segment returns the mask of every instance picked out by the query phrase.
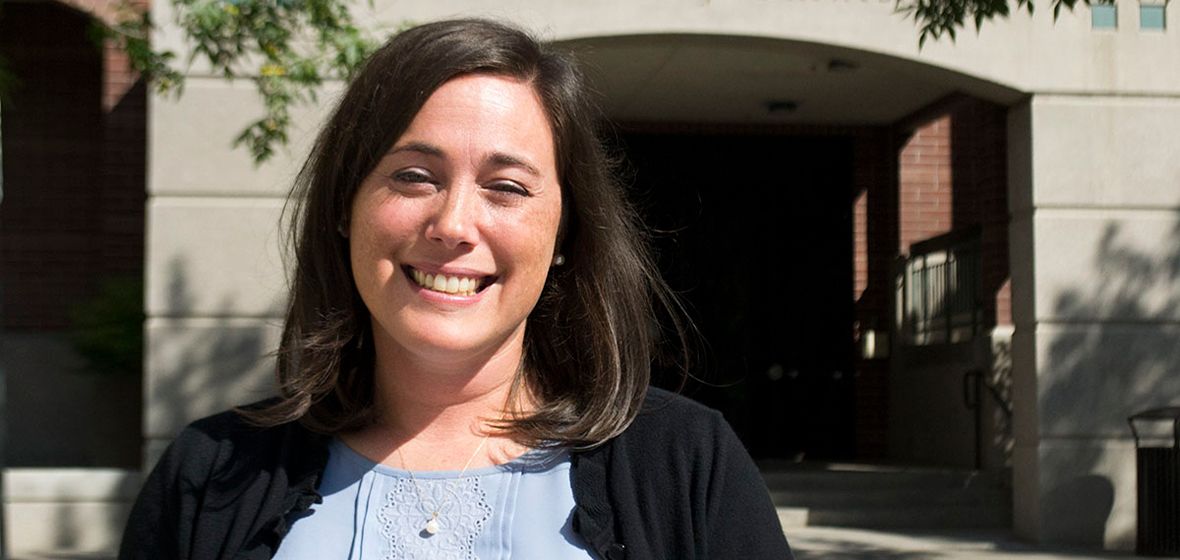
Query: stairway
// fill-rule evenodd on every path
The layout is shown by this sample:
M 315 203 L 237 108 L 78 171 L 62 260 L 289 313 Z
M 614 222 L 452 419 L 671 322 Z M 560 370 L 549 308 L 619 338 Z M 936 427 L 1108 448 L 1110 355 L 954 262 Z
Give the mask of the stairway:
M 764 465 L 763 474 L 784 527 L 819 526 L 891 529 L 990 529 L 1011 527 L 1011 493 L 1005 472 L 836 464 Z

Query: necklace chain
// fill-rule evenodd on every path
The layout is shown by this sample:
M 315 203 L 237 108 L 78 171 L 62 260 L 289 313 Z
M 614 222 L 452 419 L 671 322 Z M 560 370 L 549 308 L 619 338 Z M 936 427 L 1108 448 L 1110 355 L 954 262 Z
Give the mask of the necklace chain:
M 405 459 L 402 449 L 403 445 L 397 448 L 397 453 L 402 466 L 408 473 L 419 500 L 419 509 L 430 515 L 424 527 L 424 531 L 429 535 L 435 535 L 439 530 L 438 520 L 441 507 L 440 503 L 434 503 L 434 511 L 426 511 L 426 502 L 420 486 L 416 478 L 412 469 L 410 469 Z M 466 462 L 459 474 L 457 478 L 462 479 L 464 475 L 480 451 L 485 446 L 490 436 L 490 432 L 482 438 L 480 442 Z

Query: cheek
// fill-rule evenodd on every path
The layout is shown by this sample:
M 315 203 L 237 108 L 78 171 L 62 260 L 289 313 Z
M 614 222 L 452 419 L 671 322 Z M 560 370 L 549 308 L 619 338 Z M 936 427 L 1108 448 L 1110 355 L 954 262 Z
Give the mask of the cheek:
M 350 249 L 349 247 L 351 269 L 353 282 L 363 298 L 373 291 L 374 279 L 374 264 L 369 245 L 369 241 L 360 235 L 352 235 L 350 239 Z
M 355 206 L 352 216 L 350 235 L 354 245 L 364 251 L 384 251 L 397 244 L 404 242 L 412 237 L 417 223 L 420 219 L 421 208 L 408 201 L 389 198 L 374 197 L 375 199 Z
M 367 213 L 354 214 L 353 225 L 350 230 L 349 249 L 353 278 L 358 287 L 362 289 L 383 283 L 393 272 L 391 257 L 395 253 L 401 234 L 390 226 L 399 222 L 379 214 Z
M 561 218 L 561 212 L 559 208 L 550 210 L 532 222 L 528 227 L 534 233 L 530 238 L 530 253 L 534 254 L 539 265 L 546 270 L 551 266 L 553 257 L 558 250 L 558 241 Z
M 366 264 L 372 251 L 374 233 L 370 216 L 359 213 L 354 213 L 350 229 L 349 244 L 350 256 L 354 269 L 354 275 L 364 272 L 367 268 Z
M 560 252 L 558 245 L 558 220 L 556 216 L 552 221 L 547 222 L 534 231 L 543 232 L 535 236 L 530 251 L 535 268 L 535 278 L 538 294 L 544 287 L 552 270 L 555 254 Z

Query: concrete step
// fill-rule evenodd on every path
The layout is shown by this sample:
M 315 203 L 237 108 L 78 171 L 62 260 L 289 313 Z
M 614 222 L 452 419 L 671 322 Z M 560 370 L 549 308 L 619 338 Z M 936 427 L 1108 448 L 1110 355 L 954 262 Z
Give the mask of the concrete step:
M 992 529 L 1007 528 L 1011 526 L 1010 510 L 996 507 L 950 505 L 939 507 L 904 507 L 882 508 L 840 509 L 808 509 L 808 526 L 818 526 L 858 528 L 947 530 L 952 529 Z
M 773 491 L 836 489 L 842 490 L 896 488 L 915 488 L 934 489 L 945 488 L 992 487 L 1004 485 L 1004 473 L 1000 472 L 925 468 L 838 464 L 820 464 L 785 467 L 762 466 L 763 475 L 769 488 Z
M 802 508 L 777 506 L 776 508 L 780 522 L 784 529 L 791 528 L 805 527 L 809 525 L 809 508 Z
M 951 529 L 1004 528 L 1011 526 L 1011 493 L 1006 483 L 1007 473 L 849 465 L 806 465 L 799 467 L 763 471 L 784 527 L 819 526 L 867 528 Z
M 861 488 L 853 490 L 840 490 L 818 489 L 783 491 L 773 490 L 770 495 L 776 505 L 796 507 L 848 507 L 855 506 L 884 507 L 901 504 L 938 506 L 943 505 L 1007 505 L 1009 496 L 998 488 L 924 488 L 889 487 L 885 488 Z
M 1011 525 L 1010 511 L 999 508 L 951 506 L 939 508 L 868 508 L 859 510 L 787 507 L 779 506 L 776 511 L 784 529 L 807 527 L 830 527 L 880 529 L 947 530 L 978 529 L 1009 529 Z

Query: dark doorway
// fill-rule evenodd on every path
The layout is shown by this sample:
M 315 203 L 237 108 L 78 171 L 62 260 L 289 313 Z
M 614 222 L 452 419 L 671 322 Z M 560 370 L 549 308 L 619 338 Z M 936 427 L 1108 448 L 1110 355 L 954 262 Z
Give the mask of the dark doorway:
M 8 2 L 0 14 L 0 58 L 12 80 L 0 85 L 3 198 L 0 208 L 0 362 L 6 384 L 7 443 L 4 450 L 8 467 L 141 467 L 141 429 L 144 237 L 146 89 L 128 85 L 126 93 L 112 86 L 118 77 L 134 83 L 130 70 L 118 75 L 113 69 L 120 53 L 94 40 L 92 16 L 59 2 Z
M 623 134 L 624 151 L 632 167 L 631 188 L 650 227 L 657 231 L 655 243 L 661 268 L 672 287 L 682 295 L 707 344 L 705 364 L 695 372 L 706 382 L 690 382 L 686 394 L 722 411 L 756 459 L 844 459 L 853 457 L 854 433 L 852 345 L 852 143 L 849 138 L 761 135 L 659 134 L 643 132 Z

